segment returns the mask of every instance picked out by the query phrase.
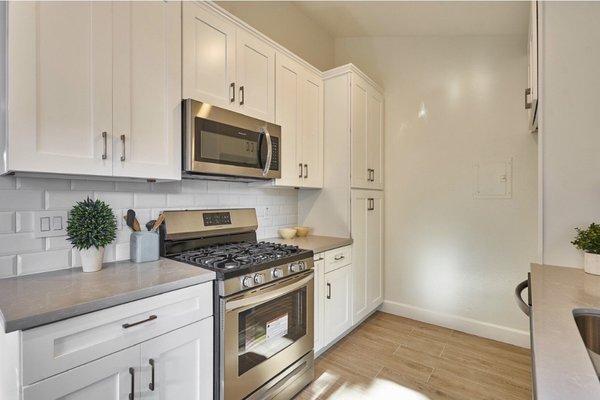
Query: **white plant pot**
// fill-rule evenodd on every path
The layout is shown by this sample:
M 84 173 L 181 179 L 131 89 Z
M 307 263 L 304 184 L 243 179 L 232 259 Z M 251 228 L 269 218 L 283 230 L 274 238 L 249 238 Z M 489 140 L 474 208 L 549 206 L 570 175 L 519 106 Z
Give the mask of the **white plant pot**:
M 95 272 L 99 271 L 102 267 L 104 255 L 105 247 L 98 248 L 94 247 L 91 247 L 87 249 L 83 249 L 79 250 L 80 253 L 83 272 Z
M 584 271 L 587 273 L 596 275 L 600 275 L 600 256 L 599 254 L 595 254 L 589 253 L 585 252 L 587 253 L 584 253 Z

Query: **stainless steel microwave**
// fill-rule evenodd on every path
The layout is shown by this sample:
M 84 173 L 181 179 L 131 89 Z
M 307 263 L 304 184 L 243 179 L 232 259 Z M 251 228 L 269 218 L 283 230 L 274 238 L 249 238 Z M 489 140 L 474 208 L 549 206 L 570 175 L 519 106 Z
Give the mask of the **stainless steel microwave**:
M 204 175 L 227 176 L 256 179 L 272 179 L 281 177 L 281 161 L 280 157 L 281 141 L 281 127 L 277 125 L 191 99 L 186 99 L 183 105 L 183 169 L 185 175 Z

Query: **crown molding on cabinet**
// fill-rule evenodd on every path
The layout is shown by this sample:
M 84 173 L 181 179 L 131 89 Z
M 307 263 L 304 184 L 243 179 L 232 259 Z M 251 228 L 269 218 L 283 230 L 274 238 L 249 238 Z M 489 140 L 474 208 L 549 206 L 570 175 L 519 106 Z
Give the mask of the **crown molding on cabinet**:
M 351 72 L 357 74 L 369 84 L 371 85 L 379 92 L 383 95 L 385 94 L 384 88 L 376 82 L 365 73 L 352 63 L 350 63 L 331 69 L 327 71 L 323 72 L 323 78 L 324 80 L 328 79 Z

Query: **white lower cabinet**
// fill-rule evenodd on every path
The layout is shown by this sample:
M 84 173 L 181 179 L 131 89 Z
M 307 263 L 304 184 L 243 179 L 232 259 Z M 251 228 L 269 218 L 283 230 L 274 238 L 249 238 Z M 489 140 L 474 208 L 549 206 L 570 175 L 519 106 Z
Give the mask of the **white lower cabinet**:
M 191 400 L 212 399 L 213 395 L 213 318 L 211 317 L 146 342 L 141 344 L 141 373 L 140 398 L 145 399 L 168 400 L 172 399 Z
M 0 388 L 0 399 L 5 400 L 126 400 L 148 399 L 207 400 L 213 399 L 213 348 L 212 281 L 158 295 L 20 332 L 10 332 L 12 340 L 0 340 L 0 354 L 9 354 L 4 345 L 17 346 L 21 349 L 18 356 L 2 358 L 4 371 L 19 371 L 18 381 L 12 389 Z
M 352 305 L 351 301 L 352 285 L 352 269 L 351 265 L 347 265 L 325 274 L 325 297 L 323 311 L 323 327 L 325 343 L 328 345 L 352 326 Z
M 323 338 L 323 319 L 324 297 L 325 289 L 324 291 L 325 273 L 325 260 L 323 252 L 314 256 L 314 351 L 317 352 L 325 345 Z
M 353 247 L 353 320 L 356 324 L 383 303 L 383 230 L 384 226 L 383 215 L 383 192 L 371 190 L 352 190 L 351 208 Z
M 77 400 L 129 400 L 129 395 L 132 391 L 132 381 L 135 389 L 139 386 L 139 380 L 134 371 L 129 369 L 139 364 L 139 345 L 118 352 L 34 384 L 23 388 L 23 400 L 56 400 L 60 399 Z

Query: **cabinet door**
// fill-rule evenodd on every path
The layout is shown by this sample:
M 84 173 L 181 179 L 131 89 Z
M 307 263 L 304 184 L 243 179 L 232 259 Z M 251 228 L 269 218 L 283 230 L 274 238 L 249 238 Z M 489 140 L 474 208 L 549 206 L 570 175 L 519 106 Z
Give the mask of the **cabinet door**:
M 301 142 L 302 134 L 300 122 L 301 120 L 301 110 L 302 67 L 297 63 L 282 54 L 277 54 L 277 58 L 276 81 L 277 85 L 276 96 L 276 124 L 280 125 L 282 130 L 281 151 L 281 178 L 276 180 L 276 184 L 282 186 L 300 186 L 302 181 L 303 172 L 301 148 Z
M 531 132 L 537 131 L 537 116 L 538 90 L 538 0 L 534 0 L 529 2 L 531 5 L 529 31 L 528 50 L 529 59 L 528 68 L 528 88 L 525 94 L 525 105 L 528 109 L 529 123 L 529 128 Z
M 237 100 L 240 112 L 249 116 L 270 122 L 274 122 L 275 116 L 275 49 L 248 32 L 238 29 L 236 33 L 237 48 L 236 55 L 236 72 L 238 88 Z
M 131 394 L 138 399 L 139 387 L 139 368 L 140 346 L 138 345 L 118 352 L 60 374 L 51 377 L 32 385 L 23 387 L 23 400 L 129 400 Z M 133 367 L 133 374 L 129 371 Z
M 302 119 L 301 125 L 302 147 L 302 157 L 304 170 L 303 175 L 303 187 L 322 188 L 323 186 L 323 83 L 320 77 L 306 71 L 302 81 Z
M 41 172 L 108 176 L 112 174 L 111 140 L 112 130 L 112 73 L 111 4 L 107 2 L 81 2 L 12 2 L 8 8 L 8 109 L 10 113 L 8 120 L 9 143 L 8 152 L 9 169 L 16 171 Z
M 325 274 L 325 290 L 324 315 L 323 321 L 327 321 L 324 327 L 324 333 L 325 345 L 330 343 L 352 326 L 351 295 L 352 266 L 348 265 Z
M 367 83 L 355 74 L 351 75 L 351 134 L 352 138 L 351 147 L 351 185 L 355 188 L 369 188 L 367 157 L 367 130 L 368 132 L 367 123 L 368 87 Z
M 367 254 L 367 223 L 369 203 L 368 192 L 363 190 L 352 190 L 351 205 L 351 232 L 353 240 L 353 244 L 352 248 L 353 252 L 352 256 L 353 264 L 353 323 L 356 323 L 366 316 L 368 312 L 367 291 L 367 271 L 368 267 Z
M 325 293 L 325 267 L 323 254 L 317 254 L 314 258 L 314 337 L 314 348 L 315 352 L 319 351 L 324 346 L 323 333 L 323 312 Z
M 181 2 L 138 2 L 115 2 L 113 6 L 114 14 L 114 133 L 114 175 L 141 178 L 168 179 L 181 179 Z
M 213 318 L 211 317 L 163 335 L 141 344 L 141 398 L 145 399 L 180 400 L 209 400 L 213 398 Z
M 236 29 L 234 24 L 218 16 L 203 5 L 196 2 L 186 1 L 183 4 L 182 40 L 183 74 L 183 99 L 190 98 L 217 106 L 230 109 L 237 109 L 235 81 L 235 55 L 236 43 L 235 39 Z
M 367 209 L 366 240 L 366 286 L 367 312 L 371 312 L 381 305 L 383 301 L 383 256 L 384 234 L 384 200 L 381 192 L 374 192 L 372 197 L 371 204 Z
M 368 90 L 367 107 L 367 167 L 370 172 L 370 179 L 368 182 L 369 187 L 375 189 L 383 189 L 383 178 L 384 160 L 383 139 L 384 135 L 383 126 L 383 96 L 373 88 L 369 86 Z

